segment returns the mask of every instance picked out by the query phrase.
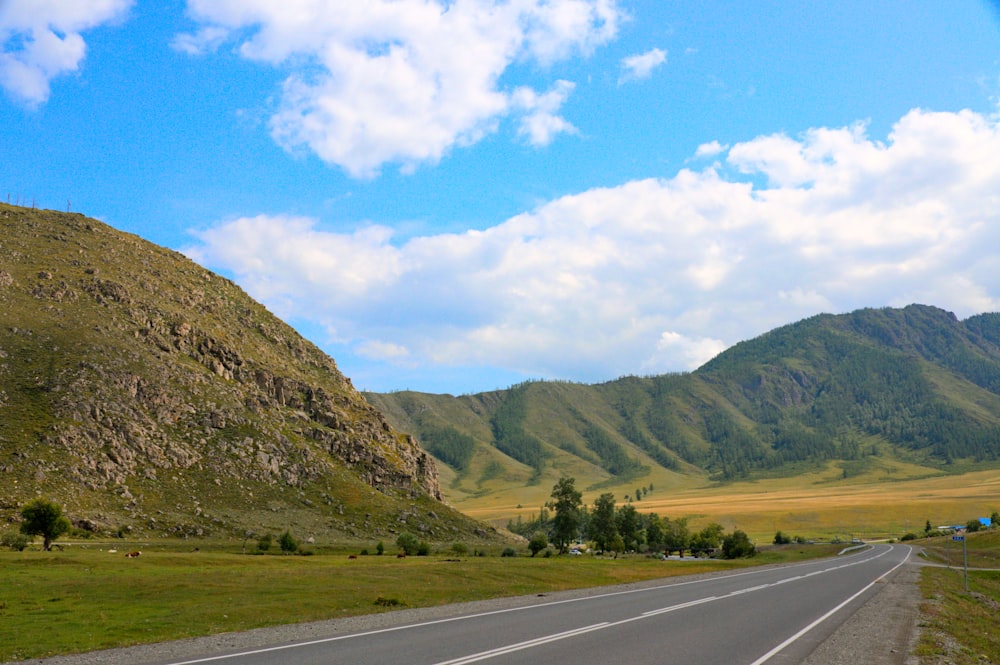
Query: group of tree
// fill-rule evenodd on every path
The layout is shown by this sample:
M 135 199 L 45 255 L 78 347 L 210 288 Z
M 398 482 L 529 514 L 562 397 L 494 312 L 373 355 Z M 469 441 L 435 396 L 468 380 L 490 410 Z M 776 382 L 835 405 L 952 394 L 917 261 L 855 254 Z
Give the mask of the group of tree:
M 618 506 L 613 493 L 604 493 L 597 497 L 591 507 L 584 505 L 581 492 L 576 489 L 574 477 L 562 477 L 553 488 L 550 501 L 535 515 L 526 520 L 522 518 L 508 522 L 508 529 L 531 540 L 529 546 L 533 553 L 543 550 L 549 541 L 561 552 L 566 552 L 573 542 L 591 541 L 597 551 L 619 553 L 644 550 L 654 552 L 702 555 L 720 554 L 725 557 L 736 558 L 753 555 L 757 551 L 744 532 L 737 530 L 727 535 L 721 525 L 712 523 L 695 532 L 690 529 L 686 518 L 671 519 L 652 513 L 640 513 L 632 500 Z

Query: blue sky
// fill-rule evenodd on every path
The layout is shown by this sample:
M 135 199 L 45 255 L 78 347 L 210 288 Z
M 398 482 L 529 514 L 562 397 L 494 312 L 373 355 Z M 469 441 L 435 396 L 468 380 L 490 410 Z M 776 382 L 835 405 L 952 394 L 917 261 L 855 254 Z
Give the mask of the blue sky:
M 186 254 L 237 283 L 329 353 L 360 389 L 463 393 L 500 388 L 530 377 L 595 382 L 627 375 L 691 370 L 732 344 L 813 314 L 923 302 L 968 315 L 1000 309 L 1000 13 L 995 2 L 687 2 L 607 0 L 175 0 L 0 0 L 0 197 L 45 207 L 78 211 Z

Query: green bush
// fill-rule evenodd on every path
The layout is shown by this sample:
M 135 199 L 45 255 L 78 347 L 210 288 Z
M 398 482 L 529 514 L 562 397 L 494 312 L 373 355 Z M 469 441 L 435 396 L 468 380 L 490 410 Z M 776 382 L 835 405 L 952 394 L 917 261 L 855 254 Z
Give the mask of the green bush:
M 516 557 L 518 552 L 513 548 L 508 546 L 504 548 L 501 554 L 501 557 Z
M 427 556 L 431 553 L 431 548 L 430 544 L 424 541 L 420 541 L 418 544 L 416 554 L 419 556 Z
M 455 542 L 451 548 L 453 553 L 457 555 L 464 555 L 468 554 L 468 548 L 465 544 L 460 542 Z
M 9 548 L 15 551 L 22 551 L 26 548 L 30 541 L 30 539 L 24 534 L 13 532 L 6 532 L 0 539 L 0 546 Z
M 265 534 L 258 539 L 257 546 L 257 551 L 261 553 L 265 553 L 270 549 L 273 542 L 273 538 L 271 534 Z
M 283 553 L 294 553 L 298 548 L 298 543 L 294 537 L 290 533 L 287 529 L 279 538 L 279 544 L 280 548 Z
M 384 554 L 384 549 L 385 549 L 383 541 L 379 541 L 376 546 L 376 554 L 380 556 Z
M 729 559 L 744 558 L 756 555 L 756 548 L 750 540 L 746 533 L 740 530 L 735 530 L 732 534 L 725 536 L 722 543 L 722 558 Z
M 537 531 L 532 537 L 529 543 L 529 547 L 532 557 L 548 547 L 548 539 L 546 534 L 541 531 Z
M 915 533 L 909 532 L 902 536 L 900 540 L 903 541 L 907 541 L 916 540 L 918 537 Z
M 408 557 L 416 554 L 420 544 L 415 536 L 411 533 L 407 532 L 402 532 L 397 538 L 396 544 Z

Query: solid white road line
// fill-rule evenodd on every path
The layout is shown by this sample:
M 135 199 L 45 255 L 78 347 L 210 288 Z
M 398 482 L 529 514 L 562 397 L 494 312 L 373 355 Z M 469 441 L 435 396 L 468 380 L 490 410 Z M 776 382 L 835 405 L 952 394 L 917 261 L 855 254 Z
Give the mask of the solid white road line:
M 828 612 L 774 648 L 749 665 L 761 665 L 797 640 L 868 590 L 903 565 L 908 560 L 913 548 L 901 562 L 885 573 L 874 580 L 856 593 Z

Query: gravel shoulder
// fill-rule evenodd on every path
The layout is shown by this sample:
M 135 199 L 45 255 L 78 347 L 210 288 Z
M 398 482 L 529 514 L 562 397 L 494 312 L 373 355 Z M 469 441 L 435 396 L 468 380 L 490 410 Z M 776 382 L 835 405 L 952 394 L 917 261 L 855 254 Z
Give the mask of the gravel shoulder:
M 879 592 L 849 618 L 827 639 L 818 646 L 802 665 L 855 665 L 862 662 L 871 665 L 919 665 L 919 660 L 911 654 L 919 638 L 919 608 L 922 598 L 918 583 L 921 565 L 911 556 L 911 561 L 881 582 Z
M 633 584 L 479 601 L 435 607 L 411 609 L 332 620 L 271 627 L 236 633 L 228 633 L 191 639 L 26 661 L 20 661 L 42 665 L 138 665 L 207 657 L 295 642 L 326 639 L 351 633 L 383 630 L 414 623 L 440 620 L 471 613 L 489 612 L 569 599 L 662 585 L 665 580 L 657 579 Z M 918 665 L 919 661 L 908 656 L 917 641 L 920 595 L 917 583 L 920 565 L 911 561 L 881 583 L 881 590 L 845 622 L 804 661 L 804 665 L 855 665 L 862 662 L 871 665 Z M 720 572 L 683 578 L 687 580 L 710 577 Z

